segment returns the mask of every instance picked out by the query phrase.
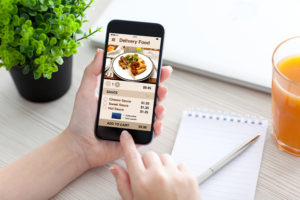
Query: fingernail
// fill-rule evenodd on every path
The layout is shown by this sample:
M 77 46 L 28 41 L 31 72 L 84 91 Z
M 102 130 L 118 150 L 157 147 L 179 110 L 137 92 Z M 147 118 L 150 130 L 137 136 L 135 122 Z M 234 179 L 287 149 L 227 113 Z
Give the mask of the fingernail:
M 163 130 L 163 124 L 160 120 L 160 125 L 159 123 L 160 128 L 160 132 L 164 131 Z
M 96 51 L 98 53 L 100 50 L 98 47 Z
M 109 169 L 112 174 L 116 177 L 118 174 L 118 172 L 116 168 L 114 167 L 116 166 L 111 166 Z
M 173 71 L 173 67 L 171 66 L 167 66 L 172 73 Z
M 132 136 L 127 132 L 129 131 L 124 130 L 124 132 L 123 130 L 121 134 L 124 139 L 128 139 Z
M 163 118 L 164 117 L 166 113 L 166 109 L 165 106 L 162 114 Z

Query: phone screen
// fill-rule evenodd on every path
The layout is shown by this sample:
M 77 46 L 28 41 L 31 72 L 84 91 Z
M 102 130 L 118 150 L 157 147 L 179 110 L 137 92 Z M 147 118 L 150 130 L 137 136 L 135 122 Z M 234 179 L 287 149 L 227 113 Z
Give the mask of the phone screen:
M 115 33 L 109 33 L 108 36 L 107 49 L 105 61 L 105 69 L 101 99 L 98 125 L 100 126 L 136 130 L 151 131 L 156 88 L 156 84 L 158 80 L 159 70 L 159 64 L 161 41 L 161 37 L 134 35 Z

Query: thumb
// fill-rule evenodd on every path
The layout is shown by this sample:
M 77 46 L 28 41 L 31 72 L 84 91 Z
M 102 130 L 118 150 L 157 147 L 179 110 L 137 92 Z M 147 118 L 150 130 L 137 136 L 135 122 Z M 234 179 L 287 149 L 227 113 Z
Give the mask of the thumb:
M 130 180 L 129 176 L 126 170 L 120 166 L 116 165 L 112 165 L 110 168 L 110 170 L 114 177 L 115 177 L 118 189 L 119 192 L 123 200 L 132 200 L 133 198 L 133 197 Z
M 95 56 L 92 62 L 89 66 L 91 68 L 90 73 L 92 73 L 94 75 L 98 76 L 101 72 L 103 61 L 104 51 L 101 49 L 97 49 Z
M 81 83 L 80 90 L 81 90 L 94 93 L 97 87 L 98 83 L 98 76 L 99 76 L 101 72 L 104 52 L 100 49 L 98 49 L 94 58 L 94 59 L 91 64 L 88 65 L 90 66 L 87 66 L 84 72 Z

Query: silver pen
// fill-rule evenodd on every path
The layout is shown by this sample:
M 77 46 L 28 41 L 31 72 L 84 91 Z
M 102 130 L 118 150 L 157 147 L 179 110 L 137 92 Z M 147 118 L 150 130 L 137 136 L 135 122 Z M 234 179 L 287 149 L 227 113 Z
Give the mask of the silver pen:
M 235 158 L 252 144 L 260 135 L 257 135 L 249 141 L 248 141 L 245 143 L 236 148 L 230 153 L 209 168 L 199 176 L 198 175 L 197 180 L 199 185 L 223 167 Z

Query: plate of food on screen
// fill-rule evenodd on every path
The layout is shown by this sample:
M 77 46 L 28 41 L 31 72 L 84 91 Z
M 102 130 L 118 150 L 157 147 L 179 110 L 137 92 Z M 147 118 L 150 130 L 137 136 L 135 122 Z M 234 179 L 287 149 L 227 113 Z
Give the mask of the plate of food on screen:
M 118 56 L 113 60 L 112 67 L 115 74 L 120 78 L 124 80 L 138 81 L 142 81 L 150 77 L 153 71 L 154 66 L 153 63 L 150 58 L 142 54 L 138 53 L 125 53 Z

